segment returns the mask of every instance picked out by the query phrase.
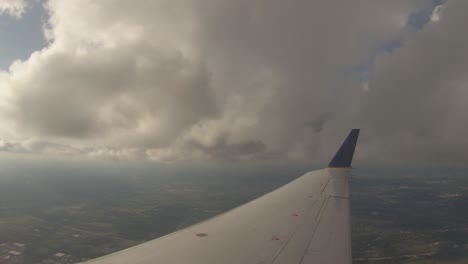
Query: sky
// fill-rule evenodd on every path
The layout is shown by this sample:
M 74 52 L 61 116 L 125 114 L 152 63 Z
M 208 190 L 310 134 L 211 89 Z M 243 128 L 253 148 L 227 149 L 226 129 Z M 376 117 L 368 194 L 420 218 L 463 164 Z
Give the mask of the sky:
M 63 157 L 98 160 L 137 160 L 180 163 L 188 162 L 261 161 L 324 161 L 330 158 L 351 128 L 362 128 L 356 159 L 361 162 L 391 164 L 410 163 L 467 163 L 468 125 L 465 117 L 468 110 L 468 37 L 464 29 L 468 22 L 468 2 L 463 0 L 367 0 L 293 1 L 271 0 L 164 0 L 142 1 L 106 0 L 0 0 L 0 157 L 17 156 L 32 156 L 44 159 Z

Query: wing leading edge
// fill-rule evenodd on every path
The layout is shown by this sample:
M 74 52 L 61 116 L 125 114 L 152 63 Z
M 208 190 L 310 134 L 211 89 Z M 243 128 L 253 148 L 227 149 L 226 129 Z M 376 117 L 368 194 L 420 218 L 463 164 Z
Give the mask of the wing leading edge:
M 351 263 L 350 215 L 348 183 L 348 174 L 357 139 L 358 130 L 352 130 L 335 156 L 346 157 L 350 162 L 339 168 L 330 162 L 329 168 L 310 172 L 274 191 L 248 203 L 208 220 L 165 236 L 85 263 L 110 264 L 190 263 L 194 264 L 235 263 L 284 263 L 347 264 Z M 346 152 L 345 156 L 339 152 Z

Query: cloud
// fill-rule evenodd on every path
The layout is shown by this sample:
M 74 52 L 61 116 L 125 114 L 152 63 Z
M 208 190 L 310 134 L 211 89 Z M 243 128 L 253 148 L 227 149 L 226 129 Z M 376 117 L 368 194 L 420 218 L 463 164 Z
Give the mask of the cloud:
M 431 15 L 430 20 L 433 22 L 438 22 L 440 20 L 440 16 L 441 16 L 443 11 L 444 5 L 438 5 L 433 11 Z
M 372 136 L 369 140 L 376 143 L 367 145 L 371 153 L 390 161 L 457 162 L 466 163 L 468 159 L 465 154 L 468 147 L 466 114 L 468 110 L 468 77 L 468 37 L 464 33 L 467 20 L 468 2 L 454 0 L 446 3 L 443 7 L 443 16 L 426 25 L 422 30 L 405 42 L 403 46 L 392 54 L 383 54 L 376 59 L 373 78 L 370 82 L 369 89 L 364 102 L 362 111 L 368 133 Z M 437 7 L 434 13 L 439 13 L 442 7 Z
M 360 156 L 373 155 L 372 147 L 379 142 L 386 124 L 364 110 L 386 115 L 385 111 L 372 106 L 387 107 L 386 98 L 376 93 L 377 88 L 385 90 L 388 84 L 381 80 L 387 73 L 386 64 L 395 59 L 380 56 L 375 64 L 377 74 L 369 82 L 369 92 L 363 91 L 363 84 L 348 74 L 347 69 L 369 63 L 381 50 L 382 45 L 396 39 L 408 38 L 406 28 L 410 15 L 427 6 L 429 1 L 384 0 L 330 1 L 323 2 L 266 0 L 134 1 L 49 0 L 45 4 L 50 20 L 43 26 L 49 43 L 45 49 L 33 53 L 27 60 L 14 62 L 7 72 L 0 73 L 0 114 L 4 121 L 0 135 L 20 141 L 24 139 L 49 142 L 79 150 L 77 155 L 123 159 L 186 160 L 301 159 L 327 160 L 349 129 L 361 125 L 373 132 Z M 441 26 L 451 11 L 447 8 L 437 25 Z M 395 82 L 396 74 L 387 77 L 389 83 Z
M 21 18 L 24 13 L 27 7 L 27 4 L 25 0 L 0 0 L 0 15 L 4 14 L 17 18 Z

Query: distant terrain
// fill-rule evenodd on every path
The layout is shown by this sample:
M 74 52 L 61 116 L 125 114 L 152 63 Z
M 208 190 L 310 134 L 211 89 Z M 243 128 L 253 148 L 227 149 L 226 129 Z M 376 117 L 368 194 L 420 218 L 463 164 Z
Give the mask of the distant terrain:
M 89 165 L 76 163 L 47 166 L 36 164 L 21 166 L 16 163 L 0 163 L 0 264 L 39 263 L 75 263 L 103 255 L 150 240 L 216 215 L 257 197 L 286 183 L 310 169 L 303 166 L 241 167 L 199 167 L 175 168 L 151 165 L 118 166 L 114 163 Z M 375 263 L 468 263 L 468 174 L 468 168 L 439 168 L 386 169 L 356 168 L 351 176 L 353 245 L 354 263 L 362 264 Z
M 468 169 L 448 167 L 442 168 L 434 168 L 390 169 L 366 169 L 356 170 L 351 181 L 352 199 L 353 263 L 359 264 L 370 263 L 412 263 L 416 264 L 449 263 L 468 263 Z

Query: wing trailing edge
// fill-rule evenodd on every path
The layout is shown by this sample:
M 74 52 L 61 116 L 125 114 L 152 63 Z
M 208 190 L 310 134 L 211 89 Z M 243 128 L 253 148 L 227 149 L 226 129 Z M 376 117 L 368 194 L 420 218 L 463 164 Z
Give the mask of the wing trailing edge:
M 333 158 L 328 165 L 329 168 L 347 168 L 351 167 L 351 163 L 353 158 L 354 153 L 360 130 L 361 129 L 352 129 L 343 143 Z

